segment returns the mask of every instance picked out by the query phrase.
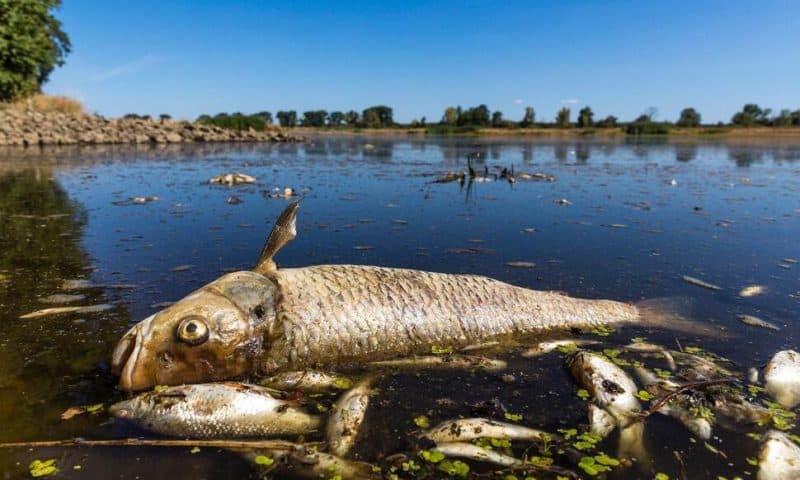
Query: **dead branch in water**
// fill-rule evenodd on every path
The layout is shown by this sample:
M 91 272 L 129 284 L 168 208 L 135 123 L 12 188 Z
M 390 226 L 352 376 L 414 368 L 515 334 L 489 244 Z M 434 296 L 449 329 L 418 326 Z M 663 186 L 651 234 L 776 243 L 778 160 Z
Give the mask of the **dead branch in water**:
M 720 379 L 701 381 L 688 383 L 681 386 L 677 389 L 665 395 L 647 410 L 638 414 L 643 418 L 655 413 L 668 402 L 682 393 L 688 390 L 721 384 L 734 382 L 736 379 Z

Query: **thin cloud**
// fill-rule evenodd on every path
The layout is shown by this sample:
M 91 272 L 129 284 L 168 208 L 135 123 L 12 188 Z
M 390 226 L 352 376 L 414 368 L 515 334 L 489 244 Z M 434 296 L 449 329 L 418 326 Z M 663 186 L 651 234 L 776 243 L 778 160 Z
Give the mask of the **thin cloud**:
M 518 98 L 516 100 L 515 98 L 513 102 L 518 105 L 522 104 L 523 100 Z
M 579 99 L 566 99 L 561 101 L 562 104 L 570 105 L 574 105 L 579 103 Z
M 145 55 L 144 57 L 101 71 L 87 78 L 89 82 L 102 82 L 124 76 L 136 74 L 148 68 L 164 61 L 164 58 L 156 55 Z

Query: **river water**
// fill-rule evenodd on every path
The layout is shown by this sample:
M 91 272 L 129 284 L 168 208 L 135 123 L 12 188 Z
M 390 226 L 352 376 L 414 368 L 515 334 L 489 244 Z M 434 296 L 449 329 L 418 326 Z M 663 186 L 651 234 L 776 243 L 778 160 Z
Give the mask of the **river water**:
M 585 337 L 603 341 L 602 348 L 618 348 L 638 336 L 675 350 L 691 345 L 731 360 L 727 367 L 739 372 L 765 364 L 776 350 L 798 347 L 800 285 L 800 143 L 629 142 L 321 137 L 299 145 L 204 145 L 157 147 L 103 147 L 0 151 L 0 442 L 79 438 L 106 439 L 149 435 L 110 419 L 104 408 L 125 395 L 117 391 L 106 361 L 115 342 L 130 325 L 228 271 L 252 267 L 273 221 L 289 201 L 269 195 L 290 186 L 303 195 L 297 239 L 278 254 L 279 266 L 352 263 L 485 275 L 533 289 L 563 291 L 575 296 L 635 301 L 657 298 L 681 299 L 695 320 L 712 323 L 726 333 L 712 339 L 665 331 L 622 328 L 602 338 L 584 331 Z M 586 425 L 586 405 L 564 365 L 565 354 L 556 352 L 534 359 L 521 358 L 516 351 L 491 351 L 485 354 L 509 360 L 506 372 L 428 371 L 386 375 L 380 381 L 353 457 L 385 466 L 385 458 L 400 451 L 418 460 L 415 418 L 425 415 L 433 423 L 460 416 L 521 414 L 521 424 L 553 431 Z M 0 449 L 0 478 L 26 478 L 31 460 L 55 459 L 61 478 L 262 478 L 245 459 L 215 449 L 97 448 Z M 614 468 L 607 478 L 652 478 L 658 471 L 674 478 L 754 477 L 756 469 L 745 460 L 757 456 L 758 443 L 746 434 L 765 431 L 762 427 L 718 422 L 708 446 L 671 418 L 655 415 L 646 419 L 644 442 L 651 465 Z M 500 172 L 496 167 L 555 176 L 555 181 L 494 181 L 469 185 L 432 183 L 441 173 L 465 169 L 468 156 L 478 171 Z M 56 294 L 83 295 L 68 305 L 111 304 L 104 312 L 21 319 L 22 314 L 53 306 L 47 297 Z M 207 184 L 210 176 L 237 170 L 257 177 L 258 183 L 230 188 Z M 779 332 L 741 324 L 737 315 L 751 314 L 781 327 Z M 62 421 L 61 414 L 71 407 L 104 404 L 95 411 Z M 740 298 L 739 289 L 752 284 L 766 286 L 764 295 Z M 596 448 L 614 456 L 618 439 L 614 433 Z M 491 478 L 493 467 L 469 462 L 472 474 Z M 683 281 L 685 274 L 721 287 L 712 291 Z M 567 456 L 555 454 L 556 464 L 580 472 Z M 85 279 L 91 285 L 69 290 L 65 280 Z M 421 478 L 426 468 L 416 472 L 396 471 L 400 478 Z M 130 197 L 155 196 L 159 200 L 135 205 Z M 507 262 L 534 262 L 535 268 L 512 268 Z M 556 478 L 556 474 L 537 472 L 535 478 Z M 514 453 L 521 456 L 527 445 L 514 445 Z

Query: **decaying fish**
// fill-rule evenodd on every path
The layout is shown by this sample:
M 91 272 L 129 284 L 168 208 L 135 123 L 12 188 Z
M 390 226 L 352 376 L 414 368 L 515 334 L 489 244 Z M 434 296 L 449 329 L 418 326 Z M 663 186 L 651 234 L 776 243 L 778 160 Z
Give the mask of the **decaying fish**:
M 475 444 L 463 442 L 439 443 L 431 450 L 440 452 L 448 457 L 455 457 L 464 458 L 476 461 L 487 462 L 503 466 L 508 466 L 519 465 L 523 463 L 521 460 L 492 450 L 487 450 Z
M 560 347 L 565 347 L 569 348 L 581 346 L 599 344 L 600 341 L 579 339 L 566 339 L 562 340 L 543 341 L 528 349 L 521 353 L 521 356 L 528 358 L 532 358 L 544 355 L 553 351 Z
M 639 352 L 651 353 L 655 353 L 662 356 L 666 362 L 669 369 L 673 371 L 677 369 L 677 366 L 673 356 L 668 349 L 661 346 L 644 342 L 633 342 L 625 347 L 626 349 Z
M 695 435 L 705 440 L 710 439 L 712 428 L 710 410 L 702 404 L 702 400 L 693 400 L 689 393 L 677 395 L 657 409 L 659 413 L 673 417 L 680 422 Z M 636 367 L 635 371 L 641 382 L 649 393 L 656 397 L 662 397 L 679 389 L 680 385 L 668 379 L 660 378 L 652 372 L 642 367 Z
M 449 354 L 447 355 L 413 356 L 391 360 L 378 361 L 369 363 L 368 367 L 407 369 L 476 369 L 490 371 L 498 371 L 503 370 L 508 366 L 506 361 L 476 356 Z
M 644 446 L 644 423 L 636 420 L 636 414 L 640 412 L 641 406 L 636 396 L 638 391 L 634 382 L 622 369 L 603 356 L 585 351 L 578 351 L 569 358 L 568 365 L 570 371 L 579 384 L 589 392 L 596 406 L 602 409 L 612 417 L 620 431 L 618 457 L 636 458 L 641 466 L 645 466 L 650 462 L 650 458 Z M 599 435 L 609 433 L 607 428 L 608 418 L 594 412 L 594 417 L 598 423 L 591 426 L 593 432 Z
M 109 304 L 97 304 L 99 305 L 79 306 L 73 306 L 55 307 L 47 308 L 28 313 L 20 316 L 19 319 L 26 319 L 57 315 L 69 313 L 76 313 L 81 314 L 101 312 L 113 308 L 113 306 Z
M 774 430 L 769 432 L 762 438 L 759 456 L 759 470 L 757 476 L 757 480 L 795 480 L 800 478 L 800 447 L 795 443 L 784 433 Z
M 429 439 L 436 443 L 465 442 L 479 438 L 489 438 L 513 440 L 540 440 L 544 435 L 552 439 L 554 435 L 538 430 L 523 426 L 501 422 L 483 418 L 468 418 L 445 421 L 423 433 L 424 437 Z
M 286 391 L 297 390 L 310 393 L 321 393 L 333 390 L 344 390 L 349 389 L 352 385 L 352 381 L 348 378 L 344 376 L 326 372 L 314 370 L 305 370 L 301 371 L 283 372 L 273 376 L 261 380 L 261 385 L 268 387 Z
M 368 378 L 352 389 L 344 393 L 337 401 L 335 407 L 328 420 L 326 433 L 329 450 L 333 455 L 342 457 L 346 455 L 355 443 L 369 403 L 369 398 L 372 392 L 369 387 L 370 380 Z
M 759 285 L 750 285 L 745 287 L 740 290 L 739 295 L 740 296 L 745 298 L 752 297 L 762 294 L 766 291 L 766 287 Z
M 301 445 L 286 442 L 286 446 L 273 449 L 264 449 L 252 450 L 243 452 L 244 457 L 257 465 L 262 465 L 262 474 L 273 473 L 280 473 L 296 477 L 312 479 L 333 478 L 360 480 L 378 479 L 380 476 L 371 464 L 348 460 Z M 270 460 L 259 462 L 259 457 L 265 457 Z
M 765 387 L 768 393 L 779 403 L 786 408 L 790 409 L 800 404 L 800 353 L 793 350 L 784 350 L 776 353 L 767 365 L 764 371 L 764 375 Z
M 209 183 L 214 184 L 220 184 L 230 186 L 242 184 L 251 184 L 256 182 L 256 178 L 242 173 L 236 172 L 231 173 L 223 174 L 210 178 Z
M 250 374 L 266 376 L 286 371 L 396 358 L 427 352 L 435 346 L 457 348 L 478 342 L 559 328 L 635 324 L 711 335 L 715 330 L 675 316 L 661 302 L 634 304 L 605 300 L 578 299 L 555 293 L 526 289 L 481 276 L 434 273 L 407 269 L 349 265 L 324 265 L 299 268 L 277 269 L 272 256 L 296 235 L 295 223 L 298 203 L 293 203 L 282 213 L 270 235 L 254 270 L 227 274 L 135 325 L 119 342 L 112 355 L 112 370 L 121 377 L 119 385 L 122 390 L 144 390 L 159 384 L 181 384 L 223 380 Z
M 772 330 L 779 331 L 780 327 L 754 316 L 745 314 L 742 314 L 737 317 L 743 323 L 749 325 Z
M 293 403 L 273 398 L 265 387 L 237 383 L 209 383 L 171 387 L 163 390 L 148 392 L 112 405 L 109 410 L 112 416 L 129 421 L 145 429 L 169 436 L 197 439 L 215 439 L 304 434 L 317 430 L 320 425 L 320 419 L 294 407 Z

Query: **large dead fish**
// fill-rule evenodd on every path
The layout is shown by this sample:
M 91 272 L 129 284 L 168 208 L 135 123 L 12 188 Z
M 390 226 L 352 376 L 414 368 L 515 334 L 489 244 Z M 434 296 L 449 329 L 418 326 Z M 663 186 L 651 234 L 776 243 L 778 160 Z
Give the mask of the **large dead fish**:
M 407 269 L 349 265 L 323 265 L 300 268 L 277 269 L 272 256 L 296 235 L 297 202 L 292 204 L 279 217 L 254 270 L 234 272 L 223 276 L 131 328 L 119 342 L 112 356 L 112 369 L 120 376 L 120 389 L 143 390 L 157 385 L 208 382 L 251 374 L 270 375 L 284 371 L 388 359 L 432 351 L 432 347 L 461 347 L 495 337 L 516 335 L 552 329 L 614 324 L 636 324 L 709 334 L 713 330 L 682 319 L 653 304 L 632 304 L 607 300 L 576 299 L 557 293 L 526 289 L 481 276 L 434 273 Z

